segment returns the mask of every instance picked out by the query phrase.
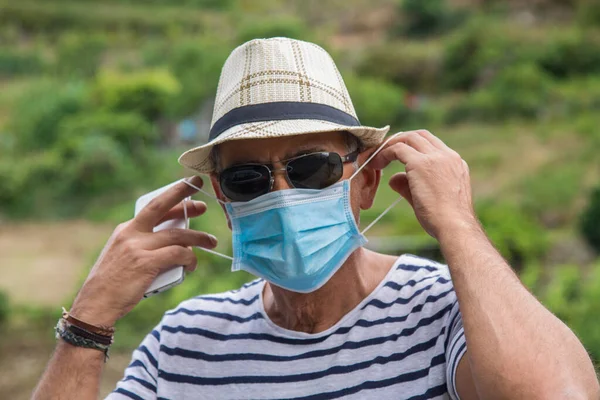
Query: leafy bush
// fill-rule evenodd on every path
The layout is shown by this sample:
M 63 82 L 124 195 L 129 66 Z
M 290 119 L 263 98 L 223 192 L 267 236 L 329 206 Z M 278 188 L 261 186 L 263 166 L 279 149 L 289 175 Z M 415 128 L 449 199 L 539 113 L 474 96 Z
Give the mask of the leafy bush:
M 192 8 L 174 8 L 157 4 L 149 4 L 144 7 L 131 7 L 116 1 L 109 7 L 98 2 L 87 2 L 64 1 L 41 2 L 30 0 L 29 1 L 11 2 L 7 1 L 3 2 L 0 17 L 0 25 L 18 23 L 22 30 L 31 33 L 55 34 L 70 30 L 89 32 L 101 30 L 109 31 L 128 31 L 140 34 L 152 33 L 165 34 L 174 26 L 186 32 L 192 31 L 196 32 L 202 29 L 206 21 L 214 16 Z M 224 0 L 223 5 L 227 4 L 230 0 Z M 205 0 L 213 2 L 218 0 Z
M 570 79 L 567 81 L 561 81 L 553 87 L 552 94 L 552 101 L 556 104 L 549 104 L 553 107 L 552 112 L 557 117 L 570 117 L 574 115 L 589 113 L 593 113 L 600 108 L 600 79 L 594 76 L 575 79 Z
M 68 78 L 79 77 L 91 77 L 95 75 L 101 64 L 101 58 L 106 48 L 106 44 L 102 37 L 77 34 L 69 34 L 61 36 L 56 48 L 56 64 L 55 69 L 57 74 Z
M 531 62 L 535 47 L 532 47 L 531 40 L 527 37 L 523 37 L 517 32 L 511 33 L 508 28 L 486 19 L 472 19 L 469 23 L 448 38 L 444 52 L 443 69 L 444 85 L 450 89 L 466 90 L 484 86 L 498 73 L 502 71 L 507 67 L 517 64 Z
M 434 92 L 439 90 L 439 80 L 441 73 L 441 64 L 440 49 L 434 44 L 424 44 L 420 42 L 399 42 L 392 42 L 369 48 L 357 67 L 358 74 L 365 76 L 387 80 L 395 84 L 412 91 L 423 91 Z
M 9 125 L 9 131 L 14 136 L 15 151 L 31 151 L 49 148 L 53 146 L 57 139 L 61 122 L 67 117 L 78 113 L 86 106 L 87 96 L 87 89 L 84 85 L 66 84 L 53 81 L 46 81 L 39 84 L 22 94 L 13 108 Z
M 501 203 L 484 200 L 476 203 L 477 214 L 491 241 L 502 255 L 510 261 L 512 266 L 518 269 L 525 263 L 533 262 L 543 256 L 548 244 L 548 239 L 543 229 L 522 209 L 512 204 L 505 202 Z
M 485 121 L 499 121 L 512 117 L 533 118 L 538 116 L 545 110 L 552 88 L 552 80 L 546 75 L 533 63 L 519 64 L 505 68 L 499 72 L 489 85 L 476 91 L 471 95 L 467 95 L 463 100 L 457 104 L 449 115 L 450 122 L 466 119 Z
M 17 51 L 9 49 L 2 49 L 0 52 L 0 77 L 12 77 L 24 75 L 30 75 L 40 73 L 45 69 L 45 62 L 38 53 L 26 53 L 21 51 Z
M 600 364 L 600 324 L 597 317 L 600 313 L 600 264 L 596 263 L 588 273 L 584 273 L 579 266 L 565 265 L 555 268 L 548 284 L 545 288 L 539 284 L 536 294 L 544 305 L 571 328 L 575 332 L 590 354 L 594 362 L 598 365 Z
M 230 51 L 229 46 L 220 41 L 182 42 L 173 48 L 169 56 L 168 64 L 175 77 L 181 84 L 181 89 L 169 104 L 168 111 L 169 115 L 177 117 L 183 117 L 191 115 L 198 111 L 203 101 L 215 94 L 221 69 Z
M 154 126 L 139 115 L 131 112 L 125 113 L 119 113 L 103 111 L 99 111 L 94 113 L 82 113 L 68 118 L 64 120 L 61 126 L 60 147 L 63 152 L 68 153 L 81 144 L 81 141 L 90 136 L 100 136 L 107 137 L 113 140 L 125 151 L 132 157 L 140 156 L 147 147 L 150 147 L 158 142 L 158 133 Z
M 345 75 L 345 81 L 358 116 L 362 124 L 372 126 L 384 126 L 396 122 L 406 111 L 404 104 L 404 91 L 399 87 L 391 83 L 375 78 L 360 78 L 350 75 Z
M 292 17 L 281 17 L 277 18 L 271 18 L 263 20 L 259 20 L 253 19 L 245 23 L 240 29 L 238 33 L 237 40 L 239 44 L 246 42 L 253 39 L 262 38 L 285 37 L 302 40 L 310 40 L 309 36 L 309 32 L 302 20 Z
M 13 219 L 24 218 L 31 218 L 37 216 L 64 215 L 63 211 L 70 209 L 70 204 L 64 201 L 61 177 L 61 171 L 64 166 L 58 152 L 50 150 L 51 151 L 38 151 L 21 154 L 3 154 L 0 158 L 0 213 Z
M 65 158 L 65 168 L 61 176 L 61 181 L 75 197 L 74 202 L 79 199 L 85 199 L 113 191 L 126 188 L 135 183 L 138 167 L 124 149 L 113 139 L 100 133 L 77 137 L 79 139 L 73 142 Z
M 593 0 L 579 0 L 577 8 L 577 18 L 582 25 L 587 26 L 600 26 L 600 5 L 597 1 Z
M 591 194 L 588 206 L 581 216 L 580 223 L 581 232 L 588 242 L 596 251 L 600 253 L 600 186 L 598 186 Z
M 580 191 L 582 179 L 585 169 L 584 164 L 574 162 L 568 163 L 559 163 L 555 161 L 544 166 L 536 173 L 527 177 L 521 182 L 520 189 L 522 196 L 523 205 L 528 214 L 535 217 L 544 225 L 548 227 L 555 227 L 563 225 L 572 219 L 574 212 L 574 200 Z
M 133 73 L 123 73 L 104 71 L 99 74 L 94 89 L 94 100 L 103 109 L 115 112 L 132 112 L 142 116 L 149 121 L 156 121 L 165 115 L 168 106 L 173 97 L 180 91 L 180 84 L 169 72 L 162 70 L 149 70 Z
M 445 0 L 431 0 L 427 1 L 415 0 L 401 0 L 399 4 L 399 11 L 404 18 L 402 24 L 396 29 L 401 33 L 412 36 L 428 36 L 439 33 L 447 27 L 451 21 L 453 16 Z
M 568 30 L 555 38 L 544 46 L 545 50 L 541 53 L 539 61 L 540 66 L 548 73 L 558 78 L 565 78 L 573 76 L 594 74 L 600 72 L 600 38 L 597 33 L 591 30 Z

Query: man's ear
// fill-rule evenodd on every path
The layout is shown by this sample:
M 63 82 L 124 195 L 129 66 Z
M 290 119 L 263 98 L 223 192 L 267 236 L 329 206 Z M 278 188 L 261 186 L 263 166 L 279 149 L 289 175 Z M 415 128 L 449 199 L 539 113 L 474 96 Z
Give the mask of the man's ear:
M 360 193 L 360 207 L 363 211 L 371 208 L 373 204 L 377 190 L 379 186 L 382 172 L 371 168 L 369 164 L 366 164 L 359 173 L 362 186 Z M 378 148 L 370 148 L 360 153 L 358 159 L 359 165 L 363 165 Z
M 373 204 L 377 190 L 379 186 L 381 178 L 382 171 L 372 168 L 368 165 L 364 165 L 366 166 L 359 172 L 362 178 L 362 188 L 360 194 L 360 207 L 363 211 L 371 208 Z
M 227 199 L 223 194 L 220 187 L 218 175 L 214 172 L 213 171 L 210 175 L 210 179 L 213 190 L 217 198 L 223 202 L 227 202 Z M 219 202 L 220 205 L 227 219 L 228 226 L 231 230 L 231 222 L 224 206 L 223 203 Z

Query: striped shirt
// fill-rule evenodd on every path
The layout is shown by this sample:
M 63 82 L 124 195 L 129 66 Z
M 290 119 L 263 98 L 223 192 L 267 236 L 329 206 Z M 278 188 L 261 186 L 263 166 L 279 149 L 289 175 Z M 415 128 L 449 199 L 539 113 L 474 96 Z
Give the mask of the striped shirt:
M 123 378 L 107 399 L 423 399 L 457 399 L 455 376 L 458 362 L 466 350 L 466 345 L 460 312 L 447 266 L 411 255 L 402 255 L 375 290 L 333 326 L 325 331 L 313 334 L 284 329 L 271 321 L 264 310 L 262 298 L 263 279 L 255 280 L 239 289 L 216 295 L 203 295 L 183 302 L 176 308 L 166 313 L 161 321 L 136 350 Z

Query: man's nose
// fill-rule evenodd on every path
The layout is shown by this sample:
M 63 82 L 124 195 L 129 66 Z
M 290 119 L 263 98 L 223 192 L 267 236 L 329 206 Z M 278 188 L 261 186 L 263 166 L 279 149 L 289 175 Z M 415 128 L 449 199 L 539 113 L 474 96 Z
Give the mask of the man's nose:
M 277 169 L 273 172 L 274 176 L 274 179 L 272 189 L 272 191 L 281 190 L 291 189 L 292 188 L 288 182 L 286 178 L 286 173 L 285 169 Z

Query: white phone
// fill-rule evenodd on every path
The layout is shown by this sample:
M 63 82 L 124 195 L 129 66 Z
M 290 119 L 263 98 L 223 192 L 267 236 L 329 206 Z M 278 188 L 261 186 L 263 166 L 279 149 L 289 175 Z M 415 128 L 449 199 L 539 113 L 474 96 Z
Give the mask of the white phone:
M 185 277 L 184 268 L 182 265 L 174 265 L 172 269 L 158 275 L 146 291 L 143 298 L 146 298 L 164 291 L 182 283 Z M 137 215 L 150 201 L 181 181 L 179 180 L 142 196 L 136 201 L 135 208 L 135 215 Z M 189 228 L 187 220 L 183 218 L 166 221 L 158 225 L 154 228 L 154 232 L 166 229 L 176 228 L 181 229 L 185 229 Z M 190 200 L 189 196 L 186 200 Z

